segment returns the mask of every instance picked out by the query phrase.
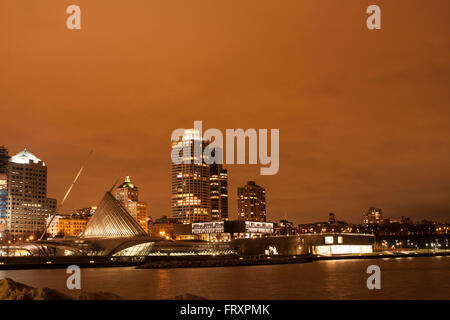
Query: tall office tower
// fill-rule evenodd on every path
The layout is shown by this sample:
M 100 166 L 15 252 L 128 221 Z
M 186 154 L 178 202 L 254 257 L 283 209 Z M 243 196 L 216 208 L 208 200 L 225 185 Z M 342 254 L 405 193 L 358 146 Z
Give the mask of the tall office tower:
M 172 161 L 172 217 L 183 223 L 187 223 L 211 221 L 212 217 L 211 213 L 210 174 L 210 165 L 205 162 L 203 151 L 207 144 L 207 141 L 203 140 L 199 131 L 193 129 L 185 130 L 183 137 L 177 141 L 172 143 L 172 154 L 177 151 L 180 151 L 179 156 L 184 160 L 177 164 Z M 195 145 L 198 145 L 201 152 L 196 152 Z
M 228 220 L 228 174 L 227 170 L 223 168 L 222 164 L 214 164 L 216 163 L 210 165 L 210 190 L 212 221 Z
M 380 208 L 370 207 L 368 211 L 364 214 L 363 220 L 363 224 L 366 226 L 375 224 L 379 224 L 382 223 L 383 220 L 382 215 L 382 211 Z
M 0 146 L 0 236 L 1 238 L 6 227 L 6 220 L 7 198 L 7 166 L 9 161 L 9 157 L 8 150 L 4 146 Z
M 251 221 L 257 221 L 266 222 L 266 195 L 264 187 L 259 186 L 253 181 L 248 181 L 246 185 L 238 188 L 238 220 Z
M 148 216 L 148 206 L 146 202 L 140 202 L 138 198 L 138 188 L 133 184 L 132 184 L 129 176 L 127 176 L 124 181 L 116 190 L 115 198 L 123 205 L 134 219 L 135 219 L 145 232 L 149 231 L 148 230 L 147 222 Z
M 7 167 L 8 191 L 7 199 L 6 222 L 6 231 L 10 236 L 17 237 L 24 237 L 32 235 L 36 237 L 42 233 L 46 226 L 46 219 L 56 211 L 56 199 L 47 198 L 47 168 L 44 162 L 25 149 L 9 159 Z

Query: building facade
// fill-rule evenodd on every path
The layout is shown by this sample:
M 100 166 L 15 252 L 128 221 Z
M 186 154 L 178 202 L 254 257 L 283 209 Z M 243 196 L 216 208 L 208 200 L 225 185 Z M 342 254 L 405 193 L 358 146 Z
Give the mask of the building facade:
M 178 152 L 181 159 L 180 163 L 175 163 L 172 160 L 172 194 L 171 205 L 172 217 L 183 223 L 199 222 L 212 220 L 211 201 L 211 189 L 210 166 L 204 157 L 203 151 L 207 144 L 207 141 L 203 140 L 198 130 L 191 129 L 185 131 L 183 136 L 177 141 L 172 143 L 172 155 Z
M 363 221 L 363 225 L 367 226 L 370 225 L 374 225 L 381 224 L 383 221 L 383 216 L 382 211 L 380 208 L 370 207 L 369 209 L 364 215 Z
M 88 221 L 88 218 L 73 217 L 63 217 L 65 218 L 59 220 L 58 231 L 58 233 L 64 235 L 62 236 L 71 237 L 75 237 L 81 234 L 86 226 Z
M 258 185 L 253 181 L 248 181 L 246 185 L 238 188 L 238 220 L 251 221 L 257 221 L 266 222 L 266 193 L 264 188 Z
M 297 228 L 295 227 L 293 222 L 286 220 L 288 219 L 283 219 L 279 221 L 280 222 L 274 224 L 274 234 L 277 235 L 293 235 L 297 234 Z
M 158 238 L 163 238 L 168 240 L 173 239 L 175 238 L 174 231 L 175 225 L 178 224 L 178 219 L 165 216 L 160 217 L 162 218 L 156 219 L 149 224 L 149 230 L 148 232 L 151 237 Z
M 24 237 L 32 235 L 37 236 L 43 232 L 46 226 L 47 217 L 53 214 L 56 210 L 56 199 L 47 198 L 47 168 L 44 162 L 25 149 L 9 159 L 6 170 L 7 178 L 7 190 L 6 221 L 5 232 L 8 237 Z
M 6 226 L 7 201 L 7 168 L 9 160 L 9 156 L 8 151 L 4 146 L 0 146 L 0 236 L 2 236 L 5 230 Z
M 122 184 L 116 189 L 115 198 L 122 204 L 132 217 L 136 220 L 143 230 L 148 231 L 148 206 L 146 202 L 139 201 L 139 194 L 138 189 L 131 181 L 129 176 L 127 176 Z
M 365 254 L 372 253 L 375 240 L 374 235 L 350 234 L 329 233 L 327 234 L 309 234 L 290 236 L 282 236 L 249 238 L 238 238 L 233 241 L 233 247 L 237 248 L 243 256 L 275 255 L 295 255 L 310 254 L 328 256 L 355 254 Z
M 216 163 L 210 165 L 210 188 L 211 208 L 212 220 L 215 221 L 228 220 L 228 171 L 224 169 L 222 164 L 214 164 Z
M 65 216 L 59 215 L 55 215 L 53 219 L 52 220 L 52 216 L 49 216 L 47 219 L 47 226 L 48 224 L 47 232 L 47 236 L 52 238 L 57 236 L 59 232 L 59 220 Z
M 175 238 L 178 240 L 199 240 L 213 242 L 225 242 L 240 238 L 253 238 L 272 235 L 274 230 L 274 224 L 269 222 L 242 221 L 237 220 L 233 221 L 222 221 L 200 222 L 189 224 L 181 224 L 175 225 L 174 232 Z
M 48 237 L 76 237 L 82 233 L 89 219 L 88 217 L 81 217 L 73 215 L 72 216 L 56 215 L 54 219 L 51 222 L 47 230 Z M 47 223 L 50 222 L 51 217 L 47 217 Z

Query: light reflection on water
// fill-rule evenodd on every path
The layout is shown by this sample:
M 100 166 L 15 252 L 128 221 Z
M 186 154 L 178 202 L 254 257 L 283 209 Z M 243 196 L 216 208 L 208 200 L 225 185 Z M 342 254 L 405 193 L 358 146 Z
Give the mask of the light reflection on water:
M 94 268 L 82 269 L 82 290 L 91 292 L 100 291 L 112 292 L 128 299 L 165 299 L 186 293 L 190 293 L 212 299 L 450 299 L 450 257 L 419 257 L 410 259 L 332 260 L 301 264 L 213 268 L 148 269 L 122 268 Z M 6 277 L 36 287 L 48 287 L 72 294 L 65 286 L 68 275 L 63 268 L 54 270 L 0 270 L 0 278 Z M 380 265 L 382 290 L 368 290 L 366 286 L 367 275 L 366 270 L 370 264 Z

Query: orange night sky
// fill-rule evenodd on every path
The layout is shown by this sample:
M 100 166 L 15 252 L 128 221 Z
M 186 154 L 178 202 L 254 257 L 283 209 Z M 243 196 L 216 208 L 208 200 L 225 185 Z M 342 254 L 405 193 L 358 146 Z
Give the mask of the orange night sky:
M 230 218 L 236 218 L 236 188 L 251 179 L 267 188 L 268 219 L 277 220 L 285 216 L 297 223 L 326 220 L 329 212 L 335 212 L 339 220 L 361 223 L 363 211 L 370 206 L 382 207 L 386 217 L 408 216 L 414 219 L 450 220 L 450 2 L 446 0 L 369 0 L 226 0 L 108 0 L 45 0 L 1 0 L 0 5 L 0 145 L 5 145 L 13 155 L 26 147 L 49 166 L 49 196 L 60 200 L 91 149 L 94 153 L 83 175 L 63 208 L 64 212 L 96 204 L 117 178 L 129 175 L 140 190 L 142 200 L 149 202 L 150 214 L 154 219 L 170 212 L 170 135 L 173 129 L 192 127 L 194 120 L 203 120 L 203 128 L 280 128 L 280 172 L 274 176 L 259 176 L 259 166 L 228 166 L 230 177 Z M 382 30 L 372 32 L 365 27 L 366 7 L 372 4 L 380 5 L 382 12 Z M 66 29 L 66 6 L 78 4 L 82 11 L 82 30 Z

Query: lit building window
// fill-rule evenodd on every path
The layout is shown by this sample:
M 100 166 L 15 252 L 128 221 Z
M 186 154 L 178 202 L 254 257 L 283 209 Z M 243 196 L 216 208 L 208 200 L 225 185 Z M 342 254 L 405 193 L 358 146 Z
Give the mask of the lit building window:
M 333 244 L 334 241 L 333 236 L 329 236 L 325 237 L 325 244 Z

